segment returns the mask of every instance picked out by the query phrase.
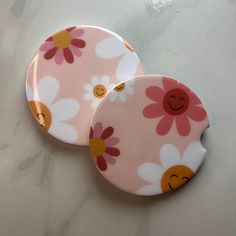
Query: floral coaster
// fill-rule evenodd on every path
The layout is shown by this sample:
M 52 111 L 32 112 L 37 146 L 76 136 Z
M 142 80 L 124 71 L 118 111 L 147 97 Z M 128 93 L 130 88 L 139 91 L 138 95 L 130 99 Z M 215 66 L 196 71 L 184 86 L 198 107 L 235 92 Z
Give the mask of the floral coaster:
M 36 53 L 30 65 L 27 76 L 26 86 L 26 90 L 29 106 L 35 118 L 45 131 L 60 140 L 69 143 L 80 145 L 88 145 L 88 137 L 91 116 L 97 106 L 108 92 L 117 84 L 138 74 L 142 75 L 143 71 L 138 57 L 131 45 L 118 35 L 108 30 L 99 27 L 89 26 L 79 26 L 65 29 L 53 35 L 44 41 Z M 122 90 L 121 93 L 117 87 L 117 95 L 112 99 L 125 102 L 127 96 L 131 94 L 133 90 Z
M 153 195 L 173 191 L 177 189 L 189 181 L 196 172 L 203 161 L 206 151 L 200 143 L 200 138 L 203 132 L 209 125 L 207 114 L 202 103 L 196 94 L 183 84 L 171 78 L 160 76 L 153 76 L 143 75 L 122 83 L 109 92 L 97 109 L 93 116 L 90 134 L 90 151 L 93 160 L 101 174 L 111 183 L 117 187 L 128 192 L 139 195 Z M 128 93 L 122 96 L 122 100 L 116 99 L 125 89 Z

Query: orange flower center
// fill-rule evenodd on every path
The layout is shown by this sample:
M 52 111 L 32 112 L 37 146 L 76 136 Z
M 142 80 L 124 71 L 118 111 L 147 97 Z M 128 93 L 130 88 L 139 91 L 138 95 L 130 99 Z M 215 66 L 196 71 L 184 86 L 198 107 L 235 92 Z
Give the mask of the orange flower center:
M 93 90 L 93 93 L 95 97 L 99 98 L 103 98 L 105 96 L 106 92 L 106 87 L 104 85 L 100 84 L 99 84 L 95 86 Z
M 64 31 L 61 31 L 57 33 L 53 36 L 53 41 L 54 45 L 58 48 L 62 48 L 60 49 L 67 48 L 71 43 L 72 39 L 70 33 L 66 30 L 62 30 Z
M 180 187 L 190 180 L 194 173 L 193 172 L 189 167 L 182 165 L 176 165 L 166 170 L 162 177 L 161 182 L 161 187 L 164 193 L 165 192 L 169 192 L 179 188 Z
M 35 117 L 39 123 L 46 131 L 50 128 L 52 120 L 51 112 L 50 111 L 47 106 L 42 103 L 38 101 L 30 101 L 29 104 L 30 108 L 33 113 Z
M 125 88 L 125 83 L 122 83 L 120 84 L 113 89 L 117 92 L 120 92 L 124 90 Z
M 92 138 L 89 143 L 90 145 L 90 151 L 93 157 L 94 156 L 100 156 L 104 154 L 106 147 L 104 140 L 103 140 L 100 138 Z

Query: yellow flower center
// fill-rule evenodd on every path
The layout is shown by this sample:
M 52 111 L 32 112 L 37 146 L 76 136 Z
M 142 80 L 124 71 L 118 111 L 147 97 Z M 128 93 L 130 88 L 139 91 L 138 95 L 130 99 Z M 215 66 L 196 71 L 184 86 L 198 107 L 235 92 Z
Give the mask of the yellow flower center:
M 42 103 L 38 101 L 30 101 L 29 104 L 30 108 L 33 113 L 35 117 L 39 123 L 46 131 L 50 128 L 52 120 L 51 112 L 50 111 L 47 106 Z
M 104 85 L 100 84 L 99 84 L 95 86 L 93 90 L 93 93 L 95 97 L 99 98 L 103 98 L 105 96 L 106 92 L 106 87 Z
M 125 83 L 122 83 L 120 84 L 113 89 L 117 92 L 120 92 L 124 90 L 125 88 Z
M 162 177 L 161 182 L 161 187 L 163 192 L 169 192 L 174 190 L 180 187 L 190 180 L 194 173 L 193 172 L 189 167 L 182 165 L 176 165 L 166 170 Z
M 129 51 L 134 52 L 135 51 L 133 47 L 125 40 L 124 39 L 124 44 Z
M 65 30 L 64 30 L 62 31 L 61 31 L 57 33 L 53 36 L 53 41 L 54 45 L 58 48 L 62 48 L 60 49 L 66 48 L 70 45 L 72 40 L 71 36 L 69 32 Z
M 100 156 L 104 154 L 106 147 L 105 142 L 100 138 L 92 138 L 89 143 L 90 145 L 90 151 L 93 157 L 94 156 Z

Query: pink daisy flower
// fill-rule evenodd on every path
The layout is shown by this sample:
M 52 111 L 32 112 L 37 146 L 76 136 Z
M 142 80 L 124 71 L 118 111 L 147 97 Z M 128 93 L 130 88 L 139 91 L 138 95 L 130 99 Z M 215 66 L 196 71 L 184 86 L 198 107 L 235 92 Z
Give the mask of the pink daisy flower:
M 119 139 L 115 137 L 112 137 L 112 136 L 114 132 L 114 128 L 112 127 L 108 127 L 104 129 L 103 130 L 103 126 L 101 122 L 97 122 L 94 127 L 94 130 L 91 126 L 90 133 L 89 142 L 91 155 L 95 158 L 97 166 L 101 171 L 105 171 L 107 168 L 107 164 L 111 164 L 112 165 L 116 163 L 116 161 L 114 157 L 116 157 L 120 155 L 120 150 L 114 146 L 119 143 Z
M 71 63 L 70 64 L 74 62 L 74 55 L 78 57 L 79 57 L 83 54 L 82 53 L 80 49 L 85 47 L 86 45 L 85 41 L 79 38 L 84 34 L 84 30 L 79 28 L 73 27 L 66 29 L 59 32 L 50 37 L 41 45 L 40 50 L 45 53 L 44 54 L 44 58 L 47 60 L 51 60 L 49 59 L 55 58 L 55 62 L 59 65 L 63 63 L 64 59 L 65 59 L 67 63 Z
M 201 106 L 201 102 L 197 96 L 188 88 L 184 85 L 177 81 L 169 78 L 163 77 L 163 88 L 156 86 L 151 86 L 146 89 L 146 96 L 155 102 L 145 107 L 143 111 L 143 115 L 147 118 L 152 119 L 162 117 L 156 127 L 156 132 L 160 135 L 166 135 L 170 130 L 175 120 L 176 127 L 178 132 L 181 136 L 186 136 L 190 133 L 191 127 L 190 119 L 197 121 L 203 121 L 206 117 L 206 112 Z

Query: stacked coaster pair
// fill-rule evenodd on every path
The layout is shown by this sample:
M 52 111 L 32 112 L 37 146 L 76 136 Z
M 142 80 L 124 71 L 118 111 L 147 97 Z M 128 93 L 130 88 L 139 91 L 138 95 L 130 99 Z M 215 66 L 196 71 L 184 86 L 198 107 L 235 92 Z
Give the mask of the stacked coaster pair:
M 44 130 L 59 140 L 76 145 L 89 145 L 92 159 L 100 172 L 108 181 L 119 188 L 128 192 L 140 195 L 153 195 L 175 190 L 190 180 L 202 163 L 206 151 L 200 143 L 201 134 L 208 126 L 208 120 L 206 112 L 199 98 L 188 88 L 176 80 L 163 76 L 143 75 L 143 70 L 139 59 L 132 46 L 120 36 L 108 30 L 99 27 L 89 26 L 80 26 L 68 28 L 57 33 L 45 40 L 38 50 L 31 63 L 27 75 L 26 90 L 29 106 L 35 118 Z

